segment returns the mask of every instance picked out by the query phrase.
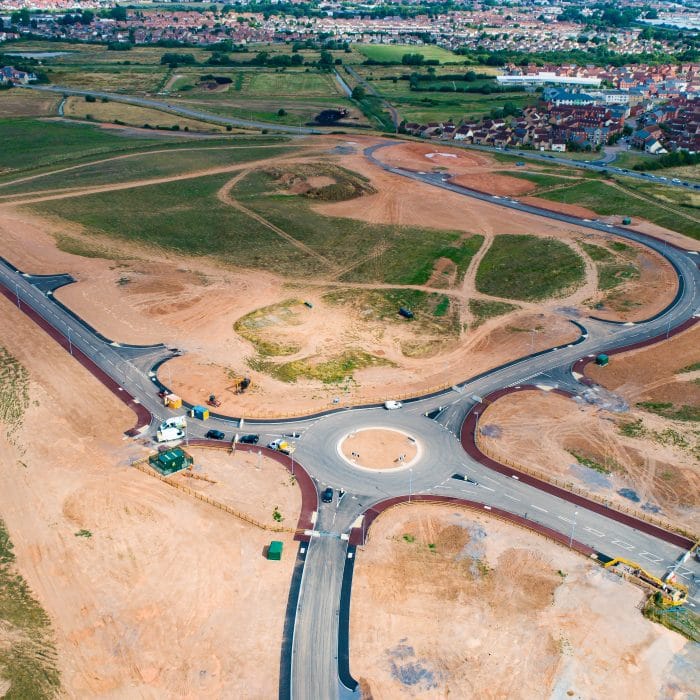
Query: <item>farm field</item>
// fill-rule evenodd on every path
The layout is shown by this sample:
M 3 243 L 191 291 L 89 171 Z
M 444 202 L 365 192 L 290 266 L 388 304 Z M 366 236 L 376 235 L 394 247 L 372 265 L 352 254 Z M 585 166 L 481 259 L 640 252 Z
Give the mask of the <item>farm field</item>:
M 365 57 L 373 60 L 383 62 L 396 62 L 400 63 L 403 56 L 408 53 L 419 53 L 423 55 L 426 60 L 437 60 L 441 63 L 464 63 L 464 57 L 459 56 L 445 49 L 432 45 L 368 44 L 357 44 L 352 47 Z
M 0 113 L 3 119 L 18 117 L 38 117 L 54 115 L 61 97 L 54 95 L 48 95 L 20 89 L 13 89 L 8 91 L 4 91 L 0 97 Z

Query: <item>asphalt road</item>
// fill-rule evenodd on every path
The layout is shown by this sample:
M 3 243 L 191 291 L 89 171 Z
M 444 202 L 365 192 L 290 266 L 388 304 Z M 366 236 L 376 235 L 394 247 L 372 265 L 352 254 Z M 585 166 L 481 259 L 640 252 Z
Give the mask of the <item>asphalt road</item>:
M 499 152 L 507 155 L 542 161 L 550 164 L 555 163 L 569 168 L 574 167 L 600 172 L 606 172 L 662 185 L 692 190 L 700 190 L 700 183 L 685 182 L 676 177 L 677 182 L 663 175 L 656 175 L 652 172 L 642 172 L 617 167 L 611 164 L 614 160 L 616 154 L 601 157 L 599 160 L 587 161 L 568 159 L 549 154 L 545 154 L 534 151 L 520 151 L 516 149 L 510 149 L 506 150 L 499 148 L 475 145 L 462 146 L 459 142 L 451 141 L 449 145 L 488 152 Z
M 154 99 L 90 90 L 82 90 L 58 86 L 27 85 L 22 87 L 34 90 L 59 93 L 65 95 L 85 96 L 89 95 L 99 99 L 105 98 L 111 101 L 152 108 L 178 115 L 213 123 L 246 128 L 263 129 L 273 132 L 296 134 L 322 134 L 321 130 L 303 126 L 290 126 L 223 116 L 199 110 Z
M 362 528 L 362 514 L 373 505 L 391 496 L 429 494 L 464 498 L 509 511 L 549 527 L 610 556 L 623 556 L 636 560 L 660 576 L 683 556 L 684 550 L 592 510 L 573 507 L 571 503 L 485 467 L 465 454 L 457 437 L 464 418 L 482 397 L 500 388 L 527 383 L 582 391 L 570 373 L 571 364 L 582 357 L 662 335 L 698 314 L 700 282 L 697 252 L 684 251 L 631 230 L 551 212 L 510 200 L 474 192 L 445 181 L 444 176 L 385 167 L 377 156 L 381 146 L 368 149 L 366 156 L 390 172 L 504 207 L 566 222 L 639 242 L 663 254 L 676 267 L 681 291 L 671 307 L 645 323 L 615 324 L 589 319 L 577 319 L 586 327 L 579 342 L 526 358 L 462 382 L 441 395 L 409 402 L 395 412 L 369 406 L 337 411 L 327 415 L 275 423 L 247 421 L 241 432 L 259 432 L 262 442 L 292 430 L 300 432 L 296 456 L 322 489 L 327 485 L 346 491 L 342 499 L 320 506 L 314 534 L 309 542 L 297 609 L 291 663 L 291 695 L 296 700 L 353 696 L 352 692 L 340 684 L 337 671 L 339 595 L 348 537 L 353 525 Z M 161 345 L 142 347 L 127 346 L 101 336 L 52 298 L 52 290 L 72 280 L 66 276 L 32 276 L 18 272 L 0 260 L 0 282 L 14 293 L 17 306 L 28 305 L 70 341 L 69 349 L 78 348 L 153 413 L 155 423 L 175 413 L 163 407 L 157 393 L 154 365 L 178 353 Z M 363 426 L 394 426 L 411 434 L 422 445 L 422 456 L 413 465 L 383 473 L 357 469 L 342 457 L 336 447 L 343 436 Z M 201 437 L 210 428 L 224 429 L 229 439 L 240 426 L 237 418 L 214 418 L 204 423 L 189 421 L 189 437 Z M 681 580 L 691 583 L 695 575 L 700 581 L 700 564 L 689 561 L 677 570 Z M 437 420 L 428 419 L 424 414 L 442 407 Z M 695 591 L 690 604 L 700 605 Z

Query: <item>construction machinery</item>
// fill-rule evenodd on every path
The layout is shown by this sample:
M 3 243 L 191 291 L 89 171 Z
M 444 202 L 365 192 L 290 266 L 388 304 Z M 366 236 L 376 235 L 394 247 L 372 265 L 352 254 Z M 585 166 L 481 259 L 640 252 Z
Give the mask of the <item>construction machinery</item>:
M 634 562 L 623 558 L 618 557 L 609 560 L 602 565 L 607 569 L 613 569 L 620 573 L 626 574 L 635 578 L 656 591 L 656 601 L 659 606 L 665 608 L 672 608 L 681 606 L 686 602 L 688 594 L 688 588 L 680 583 L 672 581 L 670 577 L 665 581 L 653 575 Z
M 280 438 L 272 441 L 266 446 L 270 449 L 278 451 L 284 454 L 291 455 L 293 454 L 296 448 L 296 444 L 294 442 L 290 442 L 284 439 Z
M 235 394 L 241 394 L 245 392 L 251 385 L 251 381 L 250 377 L 242 375 L 233 375 L 231 377 L 233 384 L 228 388 L 233 390 Z
M 212 407 L 217 407 L 217 408 L 221 406 L 221 402 L 214 394 L 210 394 L 207 404 Z

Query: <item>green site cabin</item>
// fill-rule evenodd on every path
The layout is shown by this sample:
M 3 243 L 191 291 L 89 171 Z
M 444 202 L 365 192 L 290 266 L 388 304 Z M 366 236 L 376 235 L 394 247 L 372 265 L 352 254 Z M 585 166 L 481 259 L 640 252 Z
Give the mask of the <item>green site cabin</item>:
M 609 361 L 609 359 L 608 355 L 602 353 L 598 355 L 597 356 L 595 361 L 598 366 L 604 366 L 608 365 Z
M 156 454 L 149 457 L 149 462 L 153 468 L 161 474 L 167 476 L 187 468 L 193 463 L 193 458 L 179 447 L 176 447 Z
M 267 560 L 281 560 L 282 556 L 283 546 L 283 542 L 279 541 L 272 541 L 268 547 L 267 552 Z

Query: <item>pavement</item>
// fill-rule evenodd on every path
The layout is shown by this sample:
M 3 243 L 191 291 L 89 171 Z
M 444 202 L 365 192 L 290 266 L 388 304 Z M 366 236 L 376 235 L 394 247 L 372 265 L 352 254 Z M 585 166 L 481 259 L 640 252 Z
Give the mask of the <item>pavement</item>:
M 262 444 L 289 431 L 299 432 L 295 462 L 302 465 L 317 493 L 329 485 L 335 490 L 332 503 L 319 503 L 308 519 L 310 526 L 298 563 L 298 589 L 290 599 L 286 629 L 293 629 L 291 642 L 283 644 L 281 697 L 307 700 L 357 697 L 349 671 L 339 675 L 339 659 L 347 664 L 347 625 L 350 601 L 350 584 L 342 585 L 348 556 L 356 554 L 349 541 L 363 543 L 373 513 L 389 501 L 425 498 L 462 502 L 479 510 L 498 512 L 522 525 L 557 533 L 560 541 L 577 549 L 633 559 L 660 576 L 679 563 L 678 577 L 691 586 L 690 605 L 700 606 L 695 577 L 700 581 L 700 562 L 683 561 L 688 545 L 671 533 L 645 528 L 642 521 L 623 519 L 617 511 L 547 490 L 522 478 L 513 470 L 499 471 L 463 447 L 460 437 L 465 419 L 479 409 L 483 398 L 501 389 L 529 384 L 577 393 L 584 388 L 570 370 L 575 363 L 596 354 L 663 339 L 700 317 L 700 256 L 628 228 L 612 226 L 546 210 L 454 185 L 444 176 L 389 167 L 380 162 L 381 149 L 389 142 L 365 150 L 367 158 L 389 172 L 500 206 L 577 225 L 638 242 L 658 252 L 672 264 L 679 278 L 679 294 L 665 310 L 644 322 L 617 324 L 589 318 L 575 320 L 582 334 L 577 342 L 540 352 L 456 383 L 452 389 L 405 402 L 400 410 L 388 411 L 377 405 L 331 410 L 317 415 L 278 421 L 244 421 L 236 417 L 215 415 L 206 422 L 188 421 L 188 439 L 203 438 L 207 430 L 218 427 L 230 440 L 235 432 L 258 432 Z M 155 369 L 181 351 L 164 345 L 132 346 L 104 337 L 52 296 L 55 289 L 73 281 L 69 275 L 34 276 L 18 270 L 0 258 L 0 287 L 7 296 L 142 416 L 151 414 L 151 427 L 176 413 L 162 406 Z M 345 435 L 363 427 L 396 427 L 422 442 L 422 456 L 411 466 L 386 472 L 357 469 L 340 455 L 336 445 Z

